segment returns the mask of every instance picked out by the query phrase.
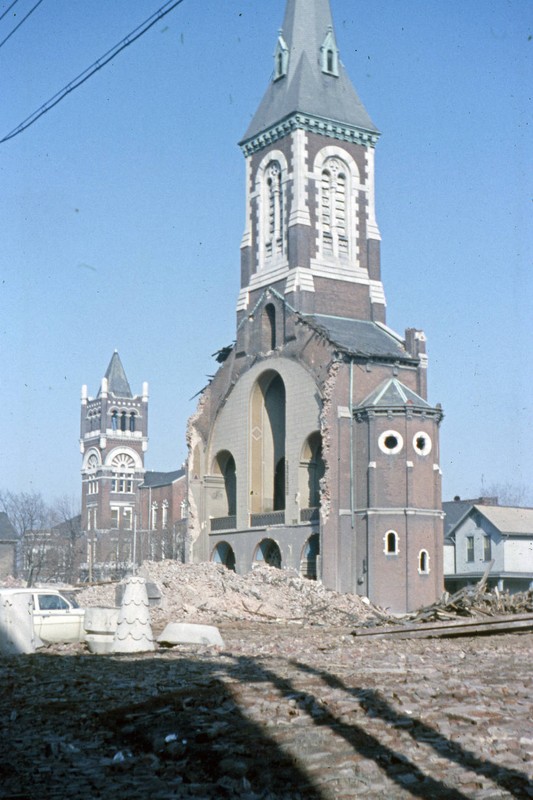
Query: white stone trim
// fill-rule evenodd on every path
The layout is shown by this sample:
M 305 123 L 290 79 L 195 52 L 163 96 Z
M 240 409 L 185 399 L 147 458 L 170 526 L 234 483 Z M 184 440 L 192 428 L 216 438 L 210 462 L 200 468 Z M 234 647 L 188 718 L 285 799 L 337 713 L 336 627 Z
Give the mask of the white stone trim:
M 288 227 L 298 224 L 310 226 L 310 217 L 308 203 L 308 176 L 305 167 L 307 160 L 307 135 L 305 131 L 301 129 L 296 129 L 293 133 L 291 139 L 293 166 L 292 183 L 293 193 L 290 215 L 288 221 Z
M 414 435 L 412 441 L 413 448 L 416 453 L 421 456 L 426 456 L 430 454 L 432 449 L 432 441 L 429 435 L 424 431 L 417 431 Z M 417 439 L 422 438 L 426 441 L 425 442 L 424 447 L 421 449 L 417 447 Z
M 299 289 L 303 291 L 313 292 L 315 291 L 313 275 L 309 269 L 298 267 L 297 268 L 290 270 L 286 278 L 285 293 L 293 292 Z
M 378 303 L 386 306 L 386 301 L 384 289 L 382 282 L 374 280 L 370 280 L 369 284 L 370 290 L 370 299 L 372 303 Z
M 367 184 L 366 188 L 367 196 L 367 238 L 381 241 L 381 234 L 377 223 L 375 209 L 375 149 L 370 147 L 366 147 L 365 156 L 367 176 Z
M 249 304 L 249 292 L 247 288 L 245 288 L 240 290 L 238 297 L 237 304 L 237 311 L 244 311 L 248 308 Z

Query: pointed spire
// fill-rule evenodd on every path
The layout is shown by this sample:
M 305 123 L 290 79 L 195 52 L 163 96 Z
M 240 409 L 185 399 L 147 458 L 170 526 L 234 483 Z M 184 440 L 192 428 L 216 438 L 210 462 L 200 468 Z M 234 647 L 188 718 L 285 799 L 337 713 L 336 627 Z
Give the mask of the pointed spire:
M 276 46 L 273 79 L 241 143 L 245 143 L 267 129 L 298 112 L 350 126 L 374 134 L 378 132 L 361 102 L 339 58 L 329 0 L 287 0 L 284 22 Z
M 125 397 L 129 398 L 133 397 L 128 380 L 117 350 L 115 350 L 105 374 L 105 379 L 107 382 L 108 391 L 118 397 Z

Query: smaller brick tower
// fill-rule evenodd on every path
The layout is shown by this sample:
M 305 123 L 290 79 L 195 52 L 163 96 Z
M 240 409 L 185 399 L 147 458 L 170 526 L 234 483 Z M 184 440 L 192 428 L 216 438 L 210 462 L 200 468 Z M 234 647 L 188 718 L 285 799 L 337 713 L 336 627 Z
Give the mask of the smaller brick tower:
M 82 521 L 89 543 L 88 559 L 90 570 L 109 572 L 120 571 L 134 558 L 138 506 L 138 489 L 144 478 L 144 455 L 148 446 L 148 384 L 143 382 L 142 395 L 133 395 L 118 353 L 114 351 L 96 398 L 88 397 L 87 386 L 82 386 L 81 403 L 80 448 L 83 456 L 82 469 Z

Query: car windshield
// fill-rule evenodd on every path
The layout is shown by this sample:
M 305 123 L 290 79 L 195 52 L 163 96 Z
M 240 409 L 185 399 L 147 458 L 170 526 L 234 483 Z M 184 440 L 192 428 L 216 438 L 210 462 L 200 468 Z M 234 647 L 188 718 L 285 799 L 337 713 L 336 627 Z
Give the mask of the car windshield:
M 74 592 L 62 591 L 62 595 L 68 599 L 68 600 L 74 608 L 78 608 L 80 607 L 76 599 L 75 593 Z

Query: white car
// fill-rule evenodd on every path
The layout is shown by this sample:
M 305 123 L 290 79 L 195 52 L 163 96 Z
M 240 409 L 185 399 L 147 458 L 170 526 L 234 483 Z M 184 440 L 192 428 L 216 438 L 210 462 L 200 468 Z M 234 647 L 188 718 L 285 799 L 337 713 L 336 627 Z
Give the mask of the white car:
M 34 634 L 46 643 L 64 643 L 82 641 L 85 637 L 84 621 L 85 615 L 85 609 L 80 608 L 72 595 L 67 592 L 53 589 L 41 589 L 33 587 L 32 588 L 0 589 L 0 603 L 2 598 L 17 595 L 27 597 L 31 600 Z

